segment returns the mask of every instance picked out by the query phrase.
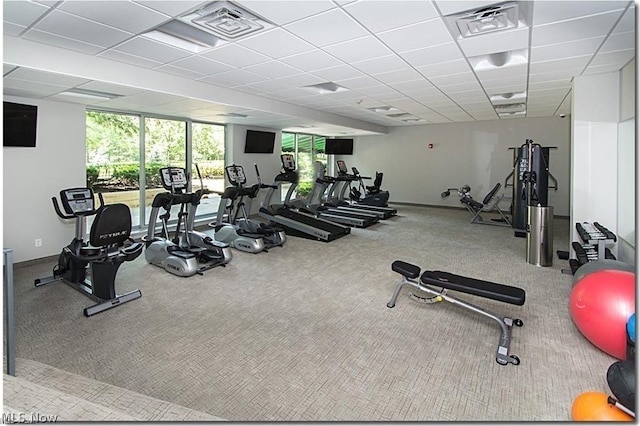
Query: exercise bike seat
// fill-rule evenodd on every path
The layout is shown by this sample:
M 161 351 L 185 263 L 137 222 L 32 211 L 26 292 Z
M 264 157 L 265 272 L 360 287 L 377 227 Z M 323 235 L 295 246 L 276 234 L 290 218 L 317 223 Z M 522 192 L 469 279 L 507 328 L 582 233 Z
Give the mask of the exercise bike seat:
M 439 286 L 443 288 L 461 292 L 499 301 L 516 305 L 524 305 L 525 299 L 525 291 L 520 288 L 504 285 L 493 282 L 476 279 L 440 271 L 425 271 L 420 278 L 423 284 Z

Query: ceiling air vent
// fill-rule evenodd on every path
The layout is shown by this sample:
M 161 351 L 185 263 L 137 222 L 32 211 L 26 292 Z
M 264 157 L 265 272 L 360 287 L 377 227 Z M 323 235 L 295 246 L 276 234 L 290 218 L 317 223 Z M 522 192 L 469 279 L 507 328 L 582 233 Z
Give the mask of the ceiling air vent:
M 194 25 L 219 37 L 225 40 L 236 40 L 259 31 L 274 27 L 274 25 L 251 12 L 229 1 L 218 1 L 209 4 L 180 18 L 184 22 Z
M 523 27 L 528 25 L 531 6 L 528 1 L 522 2 L 512 2 L 500 3 L 478 9 L 470 10 L 445 16 L 445 19 L 453 35 L 457 38 L 467 38 L 489 33 Z

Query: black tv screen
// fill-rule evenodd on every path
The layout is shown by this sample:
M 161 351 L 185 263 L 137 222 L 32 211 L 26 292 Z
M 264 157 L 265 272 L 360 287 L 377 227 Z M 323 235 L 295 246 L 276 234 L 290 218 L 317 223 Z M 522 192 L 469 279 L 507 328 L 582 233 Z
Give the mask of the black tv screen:
M 20 104 L 9 102 L 3 102 L 3 146 L 16 147 L 36 147 L 37 114 L 37 106 Z
M 325 144 L 325 154 L 344 155 L 353 155 L 353 139 L 326 139 Z
M 247 130 L 245 144 L 245 153 L 265 153 L 269 154 L 274 152 L 274 146 L 276 134 L 272 132 L 259 131 L 253 130 Z

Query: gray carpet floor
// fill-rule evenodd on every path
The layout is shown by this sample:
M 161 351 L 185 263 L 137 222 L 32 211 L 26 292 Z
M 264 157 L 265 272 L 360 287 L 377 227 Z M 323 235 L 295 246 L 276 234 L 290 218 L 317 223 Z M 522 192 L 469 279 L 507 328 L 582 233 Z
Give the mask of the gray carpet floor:
M 470 224 L 467 211 L 400 205 L 398 216 L 329 243 L 290 237 L 284 247 L 271 249 L 268 253 L 250 254 L 235 251 L 231 264 L 188 278 L 179 278 L 145 262 L 144 256 L 123 265 L 116 280 L 119 292 L 141 289 L 142 298 L 87 319 L 81 312 L 91 301 L 61 283 L 35 289 L 33 279 L 51 274 L 51 259 L 16 266 L 15 272 L 17 356 L 179 405 L 220 418 L 239 421 L 517 421 L 569 421 L 572 401 L 581 393 L 590 390 L 607 392 L 606 370 L 615 359 L 597 349 L 582 336 L 571 321 L 567 306 L 573 278 L 560 272 L 569 263 L 554 256 L 553 267 L 536 267 L 525 262 L 526 239 L 514 237 L 510 228 Z M 494 359 L 500 332 L 496 322 L 447 302 L 425 305 L 408 299 L 404 290 L 394 310 L 385 307 L 400 277 L 389 266 L 398 258 L 427 269 L 440 270 L 524 288 L 528 297 L 523 307 L 466 295 L 457 296 L 504 316 L 523 319 L 524 327 L 514 327 L 511 348 L 522 364 L 501 366 Z M 554 250 L 569 250 L 569 220 L 555 219 Z

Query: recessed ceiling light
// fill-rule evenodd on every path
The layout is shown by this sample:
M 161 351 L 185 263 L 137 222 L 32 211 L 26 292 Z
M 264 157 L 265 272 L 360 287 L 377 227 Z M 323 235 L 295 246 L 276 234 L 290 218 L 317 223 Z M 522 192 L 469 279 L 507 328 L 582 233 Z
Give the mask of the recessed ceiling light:
M 386 115 L 388 117 L 398 119 L 407 119 L 412 118 L 411 114 L 409 114 L 405 112 L 401 112 L 401 113 L 390 114 Z
M 379 107 L 374 107 L 366 108 L 367 110 L 378 113 L 384 113 L 389 112 L 398 111 L 398 109 L 394 107 L 390 106 L 377 106 Z
M 209 33 L 177 20 L 171 20 L 157 27 L 151 31 L 142 34 L 142 36 L 148 38 L 176 47 L 196 53 L 204 51 L 221 44 L 221 39 Z
M 515 112 L 502 112 L 498 113 L 498 116 L 502 118 L 504 117 L 505 118 L 513 117 L 524 116 L 526 115 L 526 111 L 517 111 Z
M 492 104 L 498 104 L 507 102 L 512 103 L 515 101 L 521 101 L 526 99 L 526 92 L 508 92 L 510 93 L 496 94 L 490 96 L 490 100 Z
M 528 60 L 528 49 L 518 49 L 518 50 L 499 52 L 471 57 L 469 57 L 469 61 L 475 71 L 487 70 L 523 64 L 526 64 Z
M 217 116 L 229 117 L 238 118 L 245 118 L 249 116 L 243 114 L 237 113 L 219 113 L 221 114 L 217 114 Z
M 406 119 L 401 120 L 408 123 L 411 123 L 424 122 L 425 120 L 421 118 L 410 118 Z
M 335 93 L 339 92 L 348 91 L 349 89 L 332 82 L 325 82 L 327 83 L 322 83 L 306 86 L 302 86 L 315 91 L 322 94 Z
M 76 88 L 71 89 L 58 93 L 58 95 L 73 97 L 95 100 L 105 101 L 121 97 L 123 96 L 121 95 L 105 92 L 95 91 L 86 89 Z
M 509 103 L 511 104 L 494 105 L 494 109 L 498 112 L 512 112 L 523 111 L 527 108 L 525 103 Z

